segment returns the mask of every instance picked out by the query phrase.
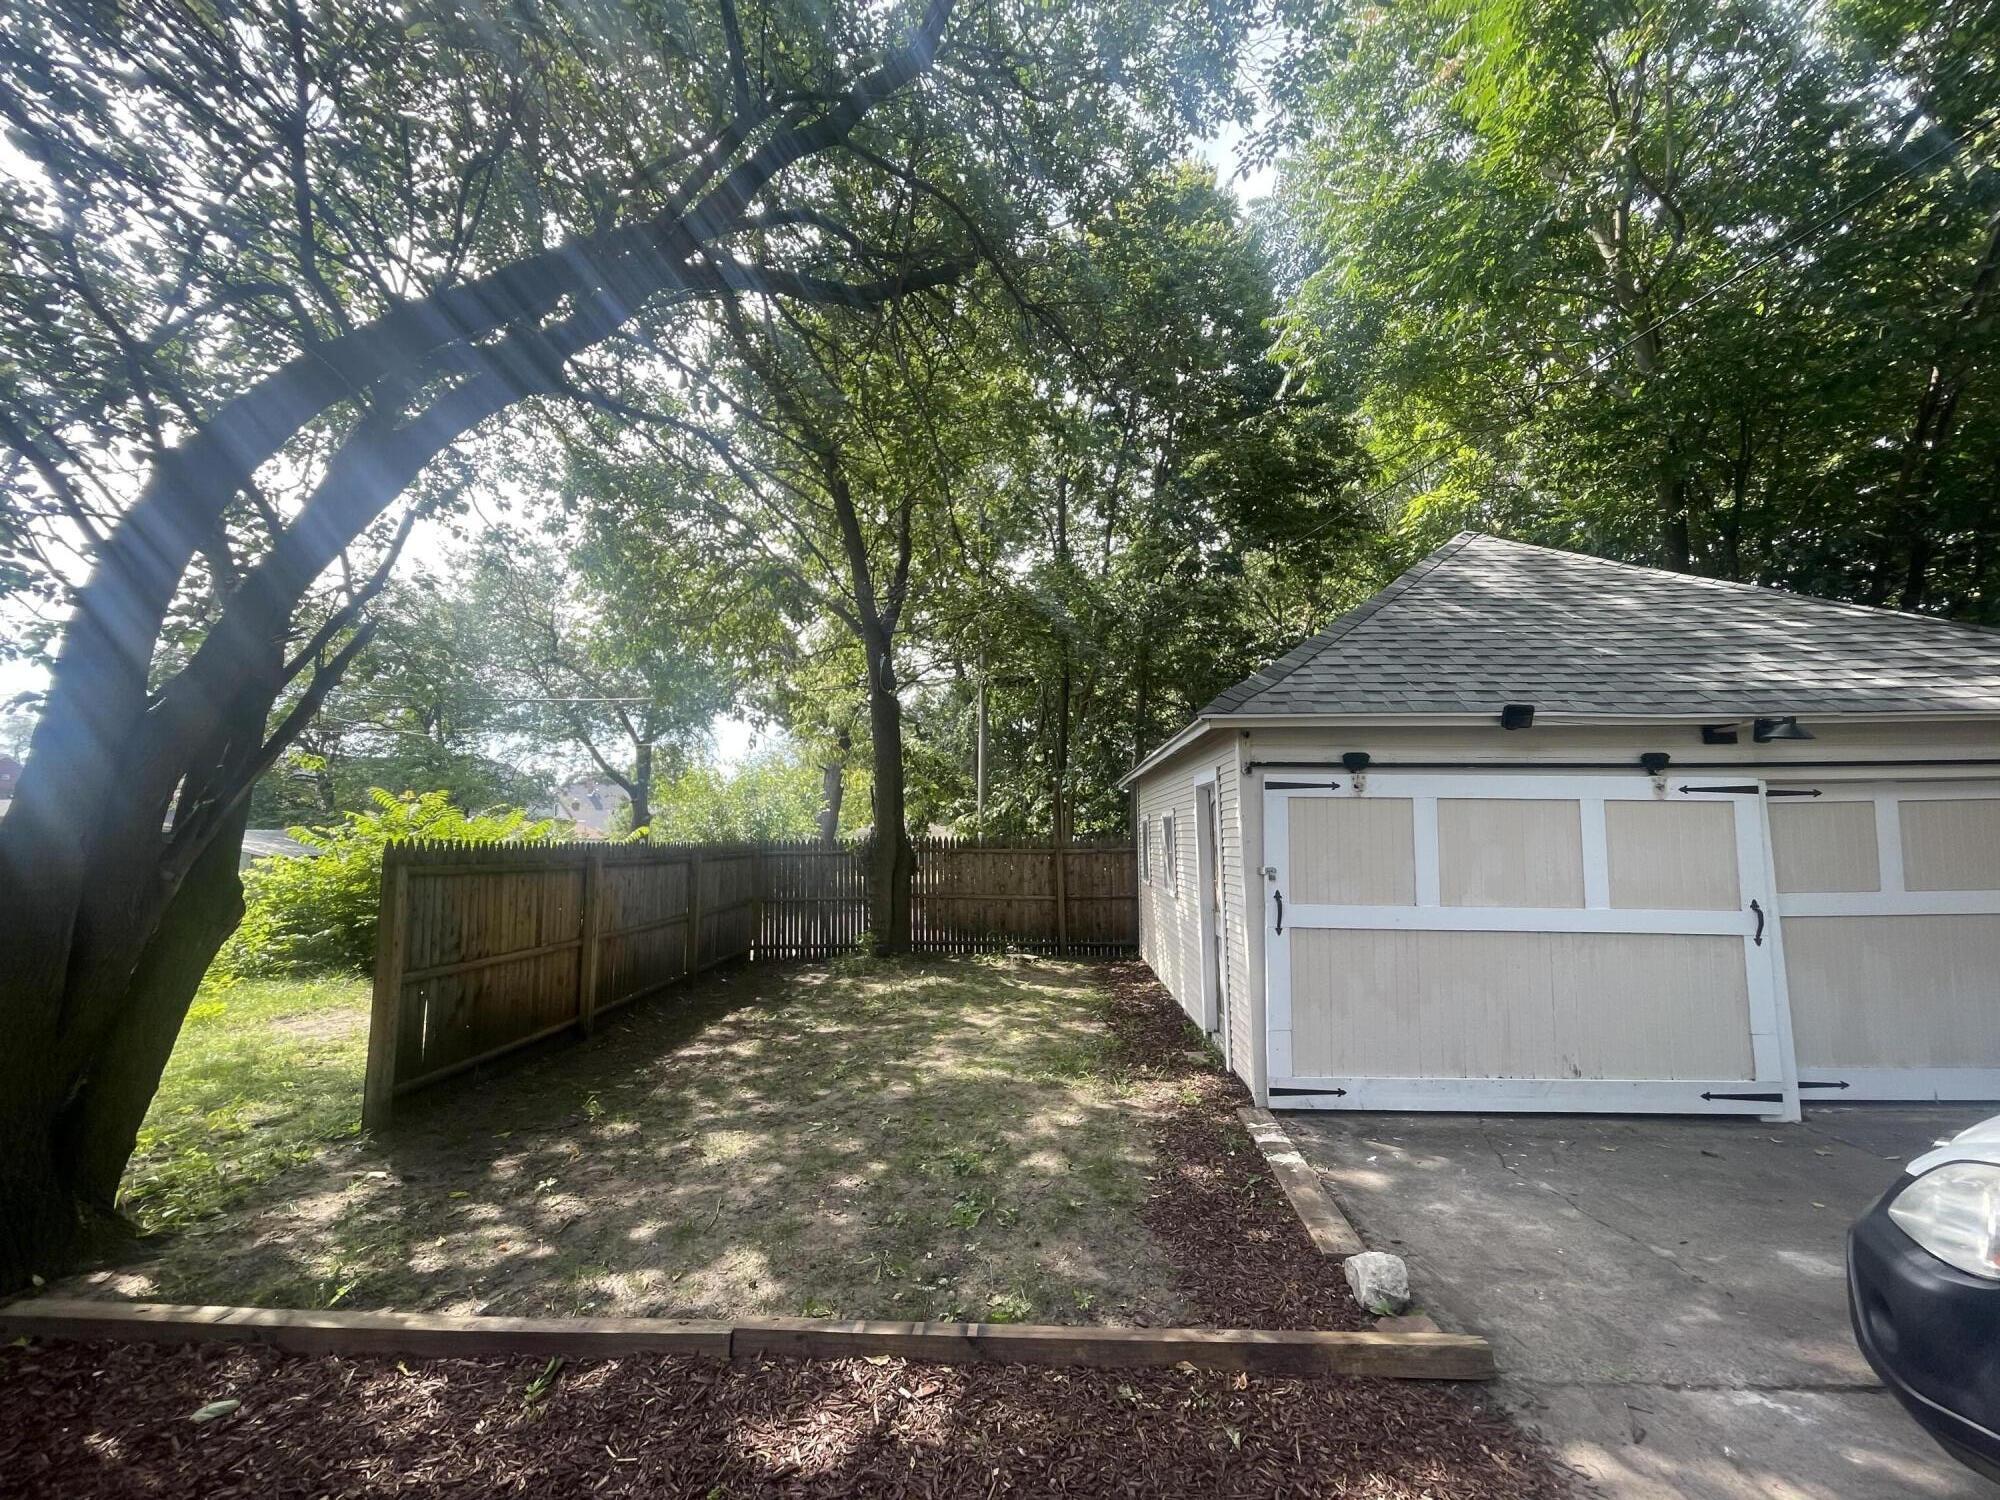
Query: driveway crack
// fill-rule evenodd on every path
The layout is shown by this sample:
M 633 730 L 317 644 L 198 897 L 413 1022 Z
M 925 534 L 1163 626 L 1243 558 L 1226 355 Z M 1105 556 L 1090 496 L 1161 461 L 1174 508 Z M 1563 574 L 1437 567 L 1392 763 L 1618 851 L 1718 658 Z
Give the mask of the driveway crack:
M 1566 1191 L 1545 1180 L 1535 1182 L 1539 1188 L 1556 1196 L 1580 1216 L 1624 1239 L 1635 1246 L 1663 1257 L 1683 1276 L 1696 1285 L 1708 1285 L 1707 1279 L 1686 1267 L 1675 1252 L 1656 1245 L 1619 1225 L 1583 1207 L 1575 1193 Z M 1517 1168 L 1508 1162 L 1500 1146 L 1494 1140 L 1483 1117 L 1478 1123 L 1480 1134 L 1502 1169 L 1526 1182 Z

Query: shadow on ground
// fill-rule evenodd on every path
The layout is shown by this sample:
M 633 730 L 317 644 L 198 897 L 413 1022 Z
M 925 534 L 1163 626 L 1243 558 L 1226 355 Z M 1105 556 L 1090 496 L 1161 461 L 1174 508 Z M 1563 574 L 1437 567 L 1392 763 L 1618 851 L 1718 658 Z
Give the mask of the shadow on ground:
M 500 1314 L 717 1316 L 782 1315 L 1145 1323 L 1181 1321 L 1168 1258 L 1139 1222 L 1150 1167 L 1145 1132 L 1108 1067 L 1112 1042 L 1093 965 L 1008 956 L 923 962 L 734 968 L 610 1017 L 594 1040 L 472 1076 L 409 1100 L 391 1131 L 326 1150 L 243 1206 L 169 1239 L 147 1263 L 86 1278 L 88 1294 L 272 1306 L 424 1309 Z

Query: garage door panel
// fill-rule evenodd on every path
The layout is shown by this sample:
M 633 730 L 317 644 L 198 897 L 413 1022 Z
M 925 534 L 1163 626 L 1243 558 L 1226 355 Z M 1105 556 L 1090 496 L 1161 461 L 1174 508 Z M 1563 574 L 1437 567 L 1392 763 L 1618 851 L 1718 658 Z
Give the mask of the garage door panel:
M 1617 800 L 1605 804 L 1610 904 L 1618 909 L 1687 910 L 1735 910 L 1743 905 L 1734 832 L 1735 808 L 1726 800 L 1700 802 Z
M 1786 919 L 1787 976 L 1793 1000 L 1795 1037 L 1802 1068 L 1836 1072 L 1846 1065 L 1916 1068 L 1988 1068 L 2000 1066 L 2000 915 L 1895 915 L 1889 916 Z
M 1742 941 L 1738 938 L 1681 934 L 1563 934 L 1555 936 L 1553 987 L 1570 999 L 1570 1025 L 1578 1077 L 1658 1079 L 1749 1078 L 1754 1072 L 1748 980 Z
M 1872 801 L 1782 801 L 1773 803 L 1769 810 L 1777 892 L 1876 892 L 1882 887 L 1875 810 Z
M 2000 798 L 1975 799 L 1912 799 L 1899 802 L 1904 883 L 1908 891 L 2000 891 Z
M 1782 943 L 1798 1068 L 1811 1096 L 1850 1099 L 2000 1099 L 2000 787 L 1991 782 L 1909 781 L 1787 788 L 1795 802 L 1771 806 L 1772 843 L 1781 875 Z
M 1288 818 L 1291 848 L 1295 850 L 1292 897 L 1298 902 L 1334 905 L 1409 905 L 1415 901 L 1412 802 L 1408 798 L 1349 799 L 1289 798 Z
M 1546 908 L 1581 908 L 1585 903 L 1580 807 L 1574 799 L 1444 798 L 1437 803 L 1439 848 L 1440 896 L 1443 905 Z
M 1295 936 L 1293 970 L 1293 1062 L 1297 1074 L 1408 1078 L 1691 1079 L 1747 1077 L 1752 1067 L 1748 995 L 1739 939 L 1686 935 L 1301 929 Z
M 1267 1007 L 1272 1092 L 1294 1106 L 1350 1108 L 1632 1109 L 1796 1116 L 1797 1091 L 1785 1070 L 1774 949 L 1764 946 L 1771 902 L 1761 819 L 1742 785 L 1697 780 L 1671 785 L 1629 776 L 1384 774 L 1353 785 L 1269 788 L 1266 825 L 1273 871 Z M 1387 873 L 1357 868 L 1380 859 Z

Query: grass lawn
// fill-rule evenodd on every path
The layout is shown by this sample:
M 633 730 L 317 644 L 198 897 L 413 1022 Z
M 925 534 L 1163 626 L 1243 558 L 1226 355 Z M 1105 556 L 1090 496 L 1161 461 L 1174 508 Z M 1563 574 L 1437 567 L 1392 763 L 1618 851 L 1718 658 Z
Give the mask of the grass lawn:
M 1113 1065 L 1107 994 L 1090 964 L 1000 957 L 735 969 L 620 1012 L 594 1039 L 416 1097 L 381 1140 L 355 1136 L 367 998 L 363 981 L 243 986 L 202 1002 L 180 1042 L 128 1183 L 128 1202 L 146 1226 L 168 1229 L 150 1262 L 93 1279 L 105 1293 L 188 1301 L 552 1314 L 773 1315 L 1149 1323 L 1189 1321 L 1166 1250 L 1141 1221 L 1153 1159 L 1145 1119 Z
M 149 1233 L 175 1229 L 211 1216 L 286 1169 L 312 1158 L 322 1143 L 358 1132 L 370 985 L 357 976 L 306 979 L 249 981 L 205 989 L 192 1006 L 138 1140 L 121 1192 L 121 1206 Z

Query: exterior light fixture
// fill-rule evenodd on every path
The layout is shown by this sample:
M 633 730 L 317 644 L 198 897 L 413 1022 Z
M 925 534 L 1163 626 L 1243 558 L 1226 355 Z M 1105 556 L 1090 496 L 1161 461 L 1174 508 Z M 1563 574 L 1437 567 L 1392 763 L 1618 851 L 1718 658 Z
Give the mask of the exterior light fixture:
M 1365 771 L 1371 762 L 1371 757 L 1368 752 L 1350 751 L 1341 755 L 1341 764 L 1350 775 L 1359 775 Z
M 1500 716 L 1501 727 L 1506 730 L 1523 730 L 1532 726 L 1535 714 L 1535 705 L 1523 703 L 1504 704 Z
M 1648 775 L 1657 777 L 1663 775 L 1672 760 L 1668 753 L 1654 751 L 1642 753 L 1639 758 L 1640 764 Z
M 1816 738 L 1811 732 L 1798 724 L 1797 719 L 1791 716 L 1757 718 L 1753 724 L 1753 740 L 1758 743 L 1777 741 L 1808 741 Z

